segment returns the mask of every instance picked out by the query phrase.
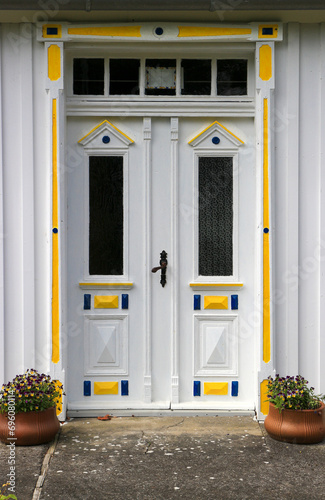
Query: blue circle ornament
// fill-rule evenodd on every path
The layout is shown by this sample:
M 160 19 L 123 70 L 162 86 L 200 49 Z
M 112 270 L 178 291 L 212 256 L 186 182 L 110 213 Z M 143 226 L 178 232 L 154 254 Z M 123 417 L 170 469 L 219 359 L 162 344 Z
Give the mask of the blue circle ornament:
M 155 30 L 155 34 L 159 36 L 161 36 L 164 32 L 163 28 L 161 27 L 157 27 Z
M 108 144 L 110 141 L 110 137 L 108 136 L 103 136 L 102 141 L 104 144 Z
M 212 143 L 216 145 L 220 143 L 220 138 L 215 136 L 215 137 L 212 138 Z

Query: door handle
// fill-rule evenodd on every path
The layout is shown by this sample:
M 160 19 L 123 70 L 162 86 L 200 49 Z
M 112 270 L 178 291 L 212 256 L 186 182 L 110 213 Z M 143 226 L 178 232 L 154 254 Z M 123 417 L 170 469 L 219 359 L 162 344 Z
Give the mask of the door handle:
M 160 255 L 160 259 L 159 263 L 160 265 L 156 267 L 152 268 L 152 273 L 156 273 L 159 270 L 161 270 L 161 275 L 160 284 L 164 287 L 166 283 L 166 272 L 168 263 L 167 259 L 167 255 L 166 251 L 163 250 Z

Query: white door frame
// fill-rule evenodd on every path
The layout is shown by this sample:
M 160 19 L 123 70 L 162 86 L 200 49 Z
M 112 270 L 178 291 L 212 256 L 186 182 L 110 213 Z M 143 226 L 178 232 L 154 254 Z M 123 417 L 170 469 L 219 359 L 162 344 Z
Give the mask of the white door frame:
M 257 261 L 257 275 L 254 317 L 251 318 L 259 344 L 259 371 L 256 383 L 258 401 L 256 410 L 259 418 L 263 418 L 267 413 L 267 406 L 264 402 L 267 376 L 274 374 L 273 318 L 272 291 L 272 215 L 271 177 L 273 158 L 272 117 L 274 81 L 274 42 L 282 40 L 282 25 L 278 23 L 250 23 L 237 25 L 181 23 L 129 23 L 122 26 L 117 23 L 101 25 L 89 24 L 52 23 L 38 25 L 37 40 L 44 42 L 46 57 L 48 101 L 48 114 L 49 138 L 51 146 L 51 170 L 52 186 L 51 215 L 52 239 L 51 265 L 52 287 L 50 293 L 52 330 L 50 334 L 51 349 L 51 375 L 66 385 L 67 352 L 68 334 L 65 318 L 66 288 L 65 284 L 66 276 L 65 241 L 66 227 L 64 170 L 65 146 L 64 142 L 65 130 L 64 73 L 64 42 L 87 43 L 92 42 L 118 44 L 132 42 L 134 51 L 142 42 L 174 44 L 184 46 L 189 43 L 202 51 L 204 44 L 236 42 L 236 50 L 240 50 L 248 43 L 255 43 L 256 64 L 255 75 L 255 102 L 257 169 Z M 173 340 L 176 355 L 173 364 L 173 398 L 176 399 L 178 346 L 175 333 Z M 235 106 L 219 102 L 216 110 L 210 109 L 211 114 L 227 113 L 236 117 Z M 172 125 L 172 159 L 177 165 L 177 116 Z M 147 397 L 150 397 L 150 357 L 146 359 Z M 147 293 L 147 342 L 150 329 L 150 293 Z M 200 112 L 201 106 L 193 104 L 192 110 L 180 110 L 179 114 Z M 89 113 L 105 113 L 109 106 L 100 112 L 95 102 Z M 174 301 L 174 327 L 178 325 L 177 305 Z M 173 217 L 173 237 L 177 232 L 177 220 Z M 145 157 L 150 158 L 150 141 L 148 140 Z M 173 293 L 177 298 L 178 281 L 176 277 Z M 174 239 L 173 255 L 177 255 L 177 238 Z M 149 214 L 145 223 L 149 229 L 151 224 Z M 65 417 L 66 407 L 64 403 L 61 418 Z M 178 191 L 174 187 L 173 200 Z M 115 112 L 121 112 L 117 105 Z M 149 139 L 150 128 L 146 131 Z M 150 204 L 150 194 L 146 202 Z M 147 244 L 148 252 L 150 240 Z

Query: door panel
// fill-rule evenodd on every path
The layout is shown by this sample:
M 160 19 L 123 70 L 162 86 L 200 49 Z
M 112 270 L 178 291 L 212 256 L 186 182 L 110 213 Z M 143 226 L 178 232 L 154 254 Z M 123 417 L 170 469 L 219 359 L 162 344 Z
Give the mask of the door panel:
M 68 334 L 69 375 L 68 404 L 70 409 L 151 408 L 189 408 L 252 409 L 254 398 L 255 355 L 253 306 L 254 296 L 254 219 L 255 215 L 254 126 L 251 119 L 232 119 L 211 123 L 207 118 L 144 118 L 115 118 L 110 121 L 99 122 L 90 118 L 68 118 L 69 167 L 68 174 Z M 160 253 L 167 251 L 166 286 L 160 284 L 160 270 L 152 274 L 151 269 L 159 265 Z

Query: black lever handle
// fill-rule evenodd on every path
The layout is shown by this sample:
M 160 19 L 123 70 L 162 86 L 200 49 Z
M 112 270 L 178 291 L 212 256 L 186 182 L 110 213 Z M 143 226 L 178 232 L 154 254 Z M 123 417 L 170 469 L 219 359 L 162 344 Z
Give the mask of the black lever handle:
M 160 255 L 160 259 L 159 266 L 152 268 L 152 272 L 155 273 L 159 270 L 161 270 L 161 277 L 160 282 L 163 288 L 165 286 L 166 282 L 166 272 L 168 263 L 167 259 L 167 255 L 166 251 L 163 250 Z

